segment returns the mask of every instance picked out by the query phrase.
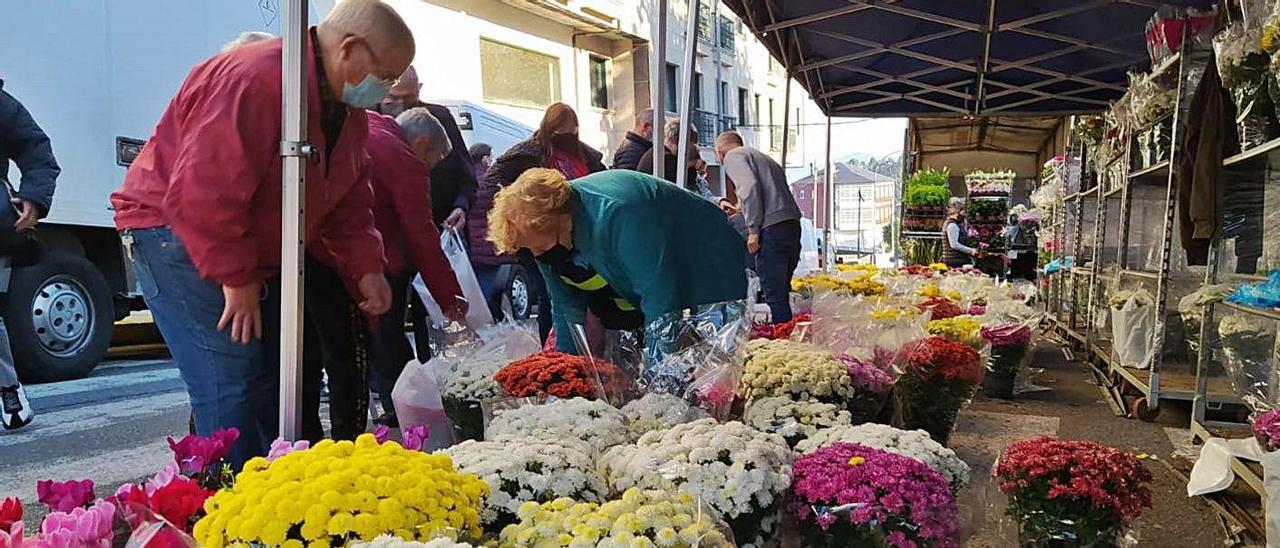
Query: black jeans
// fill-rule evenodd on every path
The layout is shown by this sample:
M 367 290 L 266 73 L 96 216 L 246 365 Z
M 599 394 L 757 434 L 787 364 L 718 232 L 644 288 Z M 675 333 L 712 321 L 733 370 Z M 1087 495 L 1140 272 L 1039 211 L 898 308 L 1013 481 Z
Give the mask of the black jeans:
M 770 308 L 772 322 L 778 323 L 790 321 L 793 317 L 790 305 L 790 280 L 798 264 L 801 251 L 801 226 L 798 220 L 791 220 L 764 227 L 759 236 L 760 248 L 755 257 L 756 268 L 765 302 Z
M 395 412 L 392 402 L 391 393 L 395 383 L 407 363 L 415 357 L 405 333 L 406 308 L 411 294 L 416 298 L 416 292 L 410 286 L 415 273 L 387 277 L 392 293 L 391 308 L 374 322 L 370 347 L 372 364 L 371 376 L 379 397 L 383 412 L 394 416 Z M 415 317 L 415 327 L 420 321 Z M 429 352 L 425 347 L 421 351 Z
M 367 380 L 368 360 L 368 328 L 364 317 L 349 294 L 340 276 L 332 269 L 308 256 L 306 261 L 303 378 L 302 438 L 315 442 L 325 436 L 319 413 L 322 373 L 327 374 L 332 439 L 352 440 L 364 431 L 368 410 L 369 389 Z

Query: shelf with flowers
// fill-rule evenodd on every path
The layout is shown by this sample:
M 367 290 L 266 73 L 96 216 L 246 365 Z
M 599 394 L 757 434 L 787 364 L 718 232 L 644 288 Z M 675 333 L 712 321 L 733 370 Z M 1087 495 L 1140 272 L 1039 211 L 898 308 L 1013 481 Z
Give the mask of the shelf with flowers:
M 1130 545 L 1126 540 L 1127 526 L 1152 504 L 1152 495 L 1147 486 L 1154 478 L 1141 461 L 1142 455 L 1135 455 L 1089 441 L 1075 441 L 1041 437 L 1012 443 L 1005 449 L 994 470 L 1000 489 L 1009 498 L 1006 514 L 1017 521 L 1020 545 L 1026 547 L 1059 546 L 1101 547 Z
M 903 195 L 904 213 L 902 223 L 903 231 L 936 232 L 941 230 L 943 221 L 945 220 L 947 203 L 952 196 L 948 183 L 949 173 L 944 169 L 925 168 L 916 172 L 907 180 Z
M 1014 171 L 982 171 L 978 170 L 965 174 L 965 182 L 968 188 L 968 196 L 973 197 L 1008 197 L 1016 175 Z

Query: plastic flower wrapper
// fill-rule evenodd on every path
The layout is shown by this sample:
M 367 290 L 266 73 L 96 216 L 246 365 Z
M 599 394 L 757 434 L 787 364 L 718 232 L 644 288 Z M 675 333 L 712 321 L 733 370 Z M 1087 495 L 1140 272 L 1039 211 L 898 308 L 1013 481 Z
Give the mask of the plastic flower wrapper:
M 851 425 L 849 412 L 837 405 L 813 401 L 797 401 L 785 397 L 768 397 L 754 400 L 746 407 L 743 422 L 760 431 L 781 435 L 792 449 L 798 443 L 817 433 L 820 429 Z
M 396 536 L 387 534 L 379 536 L 371 541 L 351 544 L 351 548 L 475 548 L 474 545 L 464 542 L 458 542 L 454 540 L 446 538 L 440 538 L 424 542 L 412 541 L 404 540 Z
M 373 539 L 388 532 L 418 540 L 435 539 L 440 531 L 453 529 L 470 538 L 480 535 L 480 514 L 482 501 L 489 493 L 489 485 L 475 476 L 458 472 L 447 455 L 406 450 L 394 441 L 379 445 L 372 435 L 362 435 L 355 442 L 324 440 L 307 450 L 290 453 L 270 463 L 261 457 L 249 460 L 233 485 L 218 492 L 204 504 L 208 514 L 196 524 L 193 535 L 203 547 L 254 543 L 274 547 L 291 540 L 305 544 L 320 541 L 336 544 Z
M 858 444 L 837 443 L 819 449 L 798 459 L 795 464 L 794 498 L 787 507 L 804 528 L 804 545 L 816 547 L 887 546 L 895 548 L 930 546 L 941 548 L 957 546 L 958 523 L 956 503 L 946 480 L 929 466 L 917 460 Z
M 709 417 L 706 411 L 692 405 L 680 397 L 659 393 L 650 393 L 623 406 L 621 410 L 627 419 L 631 438 L 637 439 L 644 434 L 651 431 L 668 429 L 677 425 Z
M 993 475 L 999 482 L 999 489 L 1008 496 L 1007 514 L 1019 523 L 1020 538 L 1025 545 L 1113 546 L 1125 533 L 1125 526 L 1152 505 L 1152 495 L 1146 486 L 1153 479 L 1151 474 L 1134 455 L 1089 441 L 1070 441 L 1041 437 L 1036 439 L 1016 442 L 1008 446 L 994 468 Z
M 928 431 L 935 440 L 945 445 L 954 426 L 959 410 L 972 396 L 974 387 L 982 381 L 985 370 L 985 361 L 979 353 L 967 345 L 938 337 L 928 337 L 911 355 L 906 370 L 899 378 L 894 390 L 895 416 L 899 422 L 894 425 L 908 429 L 922 429 Z
M 1238 22 L 1234 22 L 1227 25 L 1213 40 L 1213 47 L 1223 87 L 1229 91 L 1236 108 L 1241 148 L 1248 149 L 1264 143 L 1275 135 L 1277 129 L 1274 108 L 1265 85 L 1270 59 L 1262 49 L 1260 29 L 1251 28 Z
M 838 443 L 855 443 L 912 458 L 928 465 L 943 476 L 949 483 L 953 492 L 957 492 L 970 483 L 970 467 L 951 450 L 935 441 L 924 430 L 904 430 L 881 424 L 868 423 L 859 425 L 847 425 L 824 428 L 799 443 L 795 448 L 798 454 L 809 454 L 823 447 Z
M 1276 405 L 1277 395 L 1272 388 L 1272 366 L 1275 354 L 1277 321 L 1245 313 L 1232 313 L 1222 317 L 1217 329 L 1221 339 L 1223 354 L 1223 365 L 1233 389 L 1250 408 L 1256 411 L 1268 410 Z
M 585 325 L 573 325 L 570 330 L 576 346 L 588 360 L 598 379 L 602 390 L 602 398 L 611 405 L 619 407 L 640 396 L 641 392 L 637 379 L 644 367 L 644 336 L 643 331 L 605 330 L 590 337 Z
M 117 522 L 124 522 L 129 528 L 130 533 L 125 544 L 126 548 L 140 548 L 153 547 L 194 548 L 200 546 L 189 534 L 193 522 L 189 521 L 198 514 L 203 515 L 202 505 L 205 498 L 194 499 L 178 498 L 179 504 L 165 501 L 166 494 L 154 500 L 146 494 L 145 490 L 137 486 L 124 485 L 113 499 L 116 510 Z M 180 525 L 160 513 L 153 506 L 166 510 L 172 517 L 174 510 L 187 514 L 187 518 L 174 518 L 188 522 Z M 194 480 L 184 479 L 194 485 Z M 212 495 L 212 491 L 207 491 L 207 495 Z
M 635 487 L 685 493 L 708 506 L 729 524 L 740 546 L 759 546 L 776 534 L 779 519 L 778 510 L 790 484 L 792 453 L 781 436 L 758 431 L 740 422 L 717 423 L 714 419 L 703 419 L 664 430 L 647 433 L 634 444 L 616 446 L 605 453 L 597 465 L 612 489 L 617 493 Z
M 530 502 L 522 506 L 519 512 L 520 522 L 506 527 L 501 533 L 497 546 L 504 548 L 530 548 L 546 546 L 566 546 L 574 548 L 628 548 L 640 546 L 686 548 L 731 548 L 735 546 L 732 535 L 723 530 L 723 526 L 689 494 L 632 488 L 622 492 L 618 498 L 599 504 L 563 498 L 541 504 Z
M 987 364 L 987 374 L 984 380 L 983 389 L 986 396 L 1007 399 L 1013 397 L 1016 377 L 1030 354 L 1032 330 L 1032 325 L 1020 323 L 1008 323 L 990 327 L 981 327 L 981 337 L 990 344 L 990 354 Z
M 1211 284 L 1203 286 L 1179 299 L 1178 304 L 1178 311 L 1183 323 L 1189 349 L 1193 353 L 1198 352 L 1201 327 L 1204 317 L 1205 307 L 1210 304 L 1224 300 L 1235 290 L 1235 286 L 1231 284 Z
M 734 391 L 742 374 L 745 348 L 752 326 L 749 303 L 744 300 L 699 306 L 688 314 L 678 313 L 664 315 L 649 322 L 645 329 L 645 351 L 644 367 L 638 380 L 641 389 L 646 392 L 677 395 L 718 417 L 727 417 L 734 401 Z
M 890 373 L 893 356 L 887 353 L 878 358 L 886 363 L 883 367 L 877 363 L 877 355 L 872 350 L 870 360 L 849 354 L 840 354 L 835 357 L 843 363 L 854 387 L 854 394 L 847 399 L 845 407 L 850 413 L 850 421 L 854 424 L 872 421 L 879 417 L 884 409 L 896 379 Z M 880 350 L 884 347 L 876 346 L 876 350 Z
M 848 374 L 846 364 L 838 359 L 830 352 L 815 346 L 787 341 L 756 340 L 748 343 L 748 351 L 739 393 L 749 402 L 758 398 L 773 396 L 785 396 L 800 400 L 811 399 L 828 403 L 843 405 L 854 395 L 853 379 Z
M 539 351 L 540 345 L 536 332 L 528 328 L 514 325 L 501 325 L 478 332 L 482 344 L 452 361 L 452 368 L 444 383 L 441 395 L 444 408 L 453 425 L 455 436 L 458 440 L 483 440 L 483 417 L 480 402 L 497 398 L 505 397 L 505 393 L 494 378 L 495 374 L 509 363 L 529 356 Z
M 467 441 L 445 450 L 460 472 L 477 475 L 490 485 L 490 494 L 481 513 L 481 522 L 489 532 L 497 532 L 507 525 L 516 522 L 516 512 L 525 501 L 548 502 L 560 497 L 567 497 L 582 501 L 603 502 L 608 493 L 608 488 L 596 470 L 591 447 L 572 439 L 559 440 L 511 436 L 498 441 Z
M 1111 313 L 1113 353 L 1114 359 L 1125 367 L 1140 368 L 1149 367 L 1155 356 L 1155 351 L 1152 347 L 1152 336 L 1154 332 L 1156 320 L 1155 299 L 1147 290 L 1139 288 L 1131 290 L 1113 291 L 1109 299 Z
M 544 404 L 527 404 L 512 408 L 496 408 L 486 430 L 487 439 L 497 441 L 514 437 L 519 438 L 529 437 L 551 441 L 571 440 L 584 443 L 595 452 L 601 452 L 612 446 L 628 442 L 631 438 L 627 420 L 621 411 L 602 401 L 574 398 L 550 401 Z
M 928 325 L 927 330 L 930 335 L 940 336 L 956 342 L 960 342 L 980 350 L 984 343 L 979 331 L 982 325 L 970 315 L 960 315 L 950 318 L 931 320 Z

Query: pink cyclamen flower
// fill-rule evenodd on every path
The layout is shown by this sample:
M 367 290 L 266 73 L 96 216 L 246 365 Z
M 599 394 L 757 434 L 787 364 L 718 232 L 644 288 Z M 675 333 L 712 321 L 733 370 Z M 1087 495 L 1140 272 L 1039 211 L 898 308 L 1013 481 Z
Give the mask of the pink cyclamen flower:
M 145 484 L 145 490 L 148 495 L 154 494 L 158 490 L 173 481 L 181 472 L 179 465 L 176 461 L 171 461 L 166 467 L 151 478 Z
M 404 448 L 413 451 L 418 451 L 423 449 L 429 436 L 429 427 L 426 425 L 418 425 L 416 426 L 410 426 L 402 428 L 402 444 Z
M 0 529 L 0 548 L 19 548 L 24 546 L 23 536 L 24 530 L 23 522 L 18 521 L 11 524 L 6 529 Z
M 266 458 L 269 463 L 281 457 L 292 452 L 305 450 L 309 448 L 309 441 L 305 440 L 301 440 L 291 443 L 281 438 L 277 438 L 271 445 L 269 452 Z
M 174 453 L 182 473 L 190 475 L 200 474 L 226 457 L 232 447 L 239 436 L 239 431 L 235 427 L 216 431 L 212 436 L 187 435 L 179 441 L 175 442 L 172 437 L 168 438 L 168 442 Z
M 386 425 L 380 424 L 374 427 L 373 434 L 378 443 L 382 444 L 389 440 L 389 435 L 390 429 Z
M 69 512 L 54 512 L 47 515 L 41 525 L 41 533 L 32 540 L 37 548 L 60 548 L 65 547 L 88 548 L 111 548 L 113 535 L 112 525 L 116 510 L 115 505 L 105 500 L 100 500 L 88 509 L 78 507 Z
M 68 512 L 76 508 L 85 507 L 95 499 L 93 481 L 86 479 L 78 481 L 74 480 L 59 482 L 47 480 L 37 480 L 37 499 L 55 512 Z

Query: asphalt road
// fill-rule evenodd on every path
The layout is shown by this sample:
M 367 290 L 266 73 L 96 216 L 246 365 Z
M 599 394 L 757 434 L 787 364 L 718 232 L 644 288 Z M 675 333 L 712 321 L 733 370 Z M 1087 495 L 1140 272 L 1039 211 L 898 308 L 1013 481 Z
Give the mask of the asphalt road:
M 99 495 L 109 494 L 106 488 L 152 474 L 172 459 L 166 440 L 166 436 L 180 436 L 187 432 L 189 410 L 186 394 L 176 367 L 168 360 L 105 362 L 90 377 L 66 382 L 27 386 L 27 392 L 37 416 L 32 424 L 15 432 L 0 433 L 0 497 L 17 496 L 27 503 L 35 503 L 35 483 L 39 478 L 60 480 L 91 478 L 100 486 Z

